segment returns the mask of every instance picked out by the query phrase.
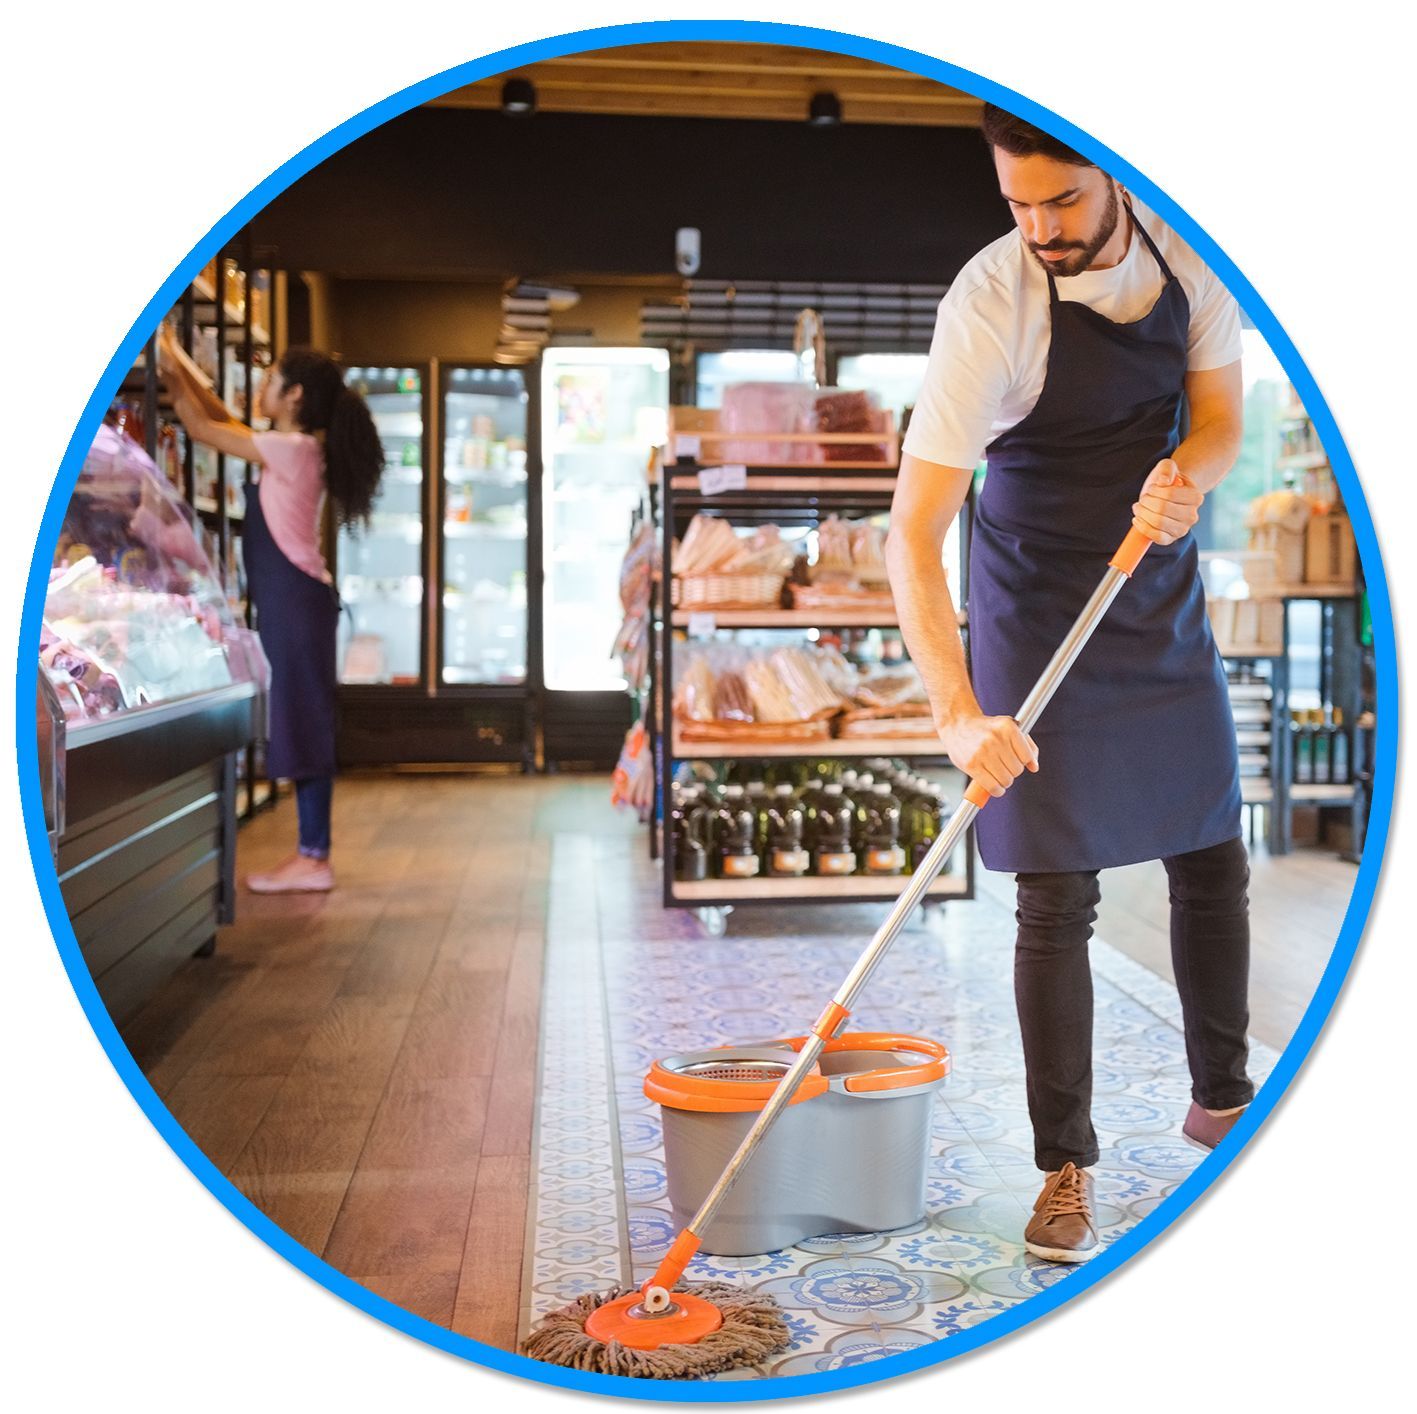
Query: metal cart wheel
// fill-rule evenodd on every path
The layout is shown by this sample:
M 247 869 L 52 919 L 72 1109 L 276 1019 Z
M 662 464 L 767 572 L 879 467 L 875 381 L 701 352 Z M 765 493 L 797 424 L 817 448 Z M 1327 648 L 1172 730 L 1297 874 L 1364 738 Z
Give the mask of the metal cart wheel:
M 710 937 L 723 937 L 727 930 L 727 916 L 732 910 L 731 904 L 722 906 L 708 906 L 697 908 L 695 912 L 702 927 Z

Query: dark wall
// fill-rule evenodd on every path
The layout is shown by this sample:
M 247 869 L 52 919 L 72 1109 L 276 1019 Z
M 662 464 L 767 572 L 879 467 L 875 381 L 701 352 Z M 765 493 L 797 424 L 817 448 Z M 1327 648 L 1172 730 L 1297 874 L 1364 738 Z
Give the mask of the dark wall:
M 678 226 L 698 226 L 703 236 L 702 278 L 948 282 L 968 258 L 1011 225 L 984 146 L 975 130 L 867 125 L 820 129 L 784 122 L 540 114 L 517 120 L 495 112 L 419 108 L 393 120 L 332 156 L 272 203 L 254 222 L 255 238 L 286 269 L 322 270 L 349 277 L 498 279 L 508 275 L 647 274 L 673 271 L 674 232 Z

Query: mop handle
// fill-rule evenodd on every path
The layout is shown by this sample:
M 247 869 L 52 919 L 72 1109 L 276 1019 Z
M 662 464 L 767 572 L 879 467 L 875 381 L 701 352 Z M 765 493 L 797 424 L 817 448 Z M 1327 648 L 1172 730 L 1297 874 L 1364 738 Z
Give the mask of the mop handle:
M 918 866 L 877 933 L 816 1023 L 791 1067 L 777 1085 L 729 1163 L 689 1224 L 678 1236 L 643 1289 L 671 1290 L 682 1276 L 714 1216 L 772 1124 L 791 1101 L 804 1078 L 816 1064 L 824 1047 L 850 1015 L 855 1000 L 980 810 L 990 798 L 989 790 L 976 780 L 970 784 L 949 823 Z M 1024 734 L 1031 730 L 1117 595 L 1153 542 L 1139 531 L 1132 528 L 1109 563 L 1108 570 L 1022 706 L 1016 719 Z

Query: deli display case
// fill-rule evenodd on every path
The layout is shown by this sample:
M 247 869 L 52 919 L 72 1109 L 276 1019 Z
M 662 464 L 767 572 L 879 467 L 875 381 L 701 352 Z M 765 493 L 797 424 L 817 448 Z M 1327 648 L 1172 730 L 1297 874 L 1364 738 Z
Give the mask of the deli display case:
M 103 1000 L 117 1020 L 132 1013 L 162 979 L 186 957 L 214 946 L 217 926 L 234 918 L 236 754 L 263 733 L 269 670 L 256 635 L 235 621 L 216 563 L 214 541 L 138 444 L 105 423 L 97 434 L 71 497 L 51 566 L 40 637 L 40 767 L 58 881 L 80 948 Z

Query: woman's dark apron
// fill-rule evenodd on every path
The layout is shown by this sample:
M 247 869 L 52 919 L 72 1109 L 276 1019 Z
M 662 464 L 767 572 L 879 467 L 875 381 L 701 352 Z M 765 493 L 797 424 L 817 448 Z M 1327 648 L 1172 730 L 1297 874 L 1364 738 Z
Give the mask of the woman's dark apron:
M 259 482 L 247 486 L 243 547 L 248 593 L 256 610 L 258 635 L 271 666 L 266 772 L 270 778 L 301 779 L 334 775 L 336 767 L 336 639 L 340 601 L 334 587 L 304 572 L 289 560 L 273 539 L 261 508 Z
M 1135 323 L 1115 323 L 1078 301 L 1062 301 L 1049 272 L 1051 340 L 1044 386 L 1034 410 L 986 448 L 987 470 L 972 535 L 968 615 L 975 692 L 987 715 L 1014 715 L 1101 578 L 1132 522 L 1132 507 L 1148 474 L 1179 442 L 1190 309 L 1184 289 L 1128 206 L 1128 216 L 1160 267 L 1165 283 L 1152 311 Z M 1031 733 L 1039 748 L 1039 772 L 1024 774 L 977 817 L 981 860 L 991 870 L 1032 873 L 1094 870 L 1184 853 L 1221 843 L 1241 834 L 1237 743 L 1221 661 L 1210 630 L 1193 535 L 1169 546 L 1152 545 Z

